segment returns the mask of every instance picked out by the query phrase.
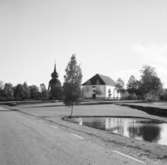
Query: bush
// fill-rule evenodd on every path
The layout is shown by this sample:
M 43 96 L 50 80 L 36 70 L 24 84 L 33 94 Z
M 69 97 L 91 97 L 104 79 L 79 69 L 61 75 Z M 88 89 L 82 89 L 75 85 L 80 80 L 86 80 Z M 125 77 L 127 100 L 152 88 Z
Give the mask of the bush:
M 160 100 L 165 101 L 167 101 L 167 89 L 163 91 L 160 95 Z
M 129 100 L 137 100 L 138 99 L 136 95 L 137 94 L 129 94 L 129 98 L 128 96 Z
M 138 99 L 136 95 L 137 94 L 131 94 L 128 92 L 124 92 L 124 94 L 123 94 L 121 99 L 124 100 L 137 100 Z
M 144 96 L 144 100 L 148 102 L 157 101 L 160 99 L 159 95 L 153 92 L 149 92 Z

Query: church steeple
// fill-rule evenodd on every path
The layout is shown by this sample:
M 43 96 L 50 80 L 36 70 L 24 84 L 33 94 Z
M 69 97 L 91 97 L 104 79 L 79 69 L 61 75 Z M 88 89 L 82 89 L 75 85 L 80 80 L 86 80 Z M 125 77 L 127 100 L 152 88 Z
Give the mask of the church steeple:
M 48 88 L 49 92 L 49 98 L 52 99 L 61 99 L 62 95 L 62 90 L 61 83 L 58 78 L 58 74 L 56 68 L 56 62 L 54 65 L 54 69 L 52 73 L 51 74 L 51 81 L 50 79 Z
M 54 72 L 56 72 L 56 62 L 54 65 Z
M 54 69 L 54 70 L 52 74 L 51 75 L 52 78 L 54 79 L 58 78 L 58 74 L 56 70 L 56 64 L 55 62 Z

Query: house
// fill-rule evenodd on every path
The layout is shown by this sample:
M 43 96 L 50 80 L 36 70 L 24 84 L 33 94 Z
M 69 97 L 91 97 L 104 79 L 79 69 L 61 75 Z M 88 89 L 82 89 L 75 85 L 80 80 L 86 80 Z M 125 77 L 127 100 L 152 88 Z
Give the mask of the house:
M 95 75 L 84 83 L 82 85 L 82 93 L 84 98 L 97 98 L 114 99 L 120 99 L 121 95 L 116 89 L 115 87 L 115 83 L 110 77 L 99 74 L 97 74 Z

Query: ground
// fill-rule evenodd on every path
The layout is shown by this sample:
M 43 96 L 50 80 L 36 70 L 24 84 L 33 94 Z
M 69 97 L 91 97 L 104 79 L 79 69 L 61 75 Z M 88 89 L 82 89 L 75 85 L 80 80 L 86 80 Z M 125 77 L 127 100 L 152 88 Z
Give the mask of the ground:
M 60 103 L 47 103 L 43 104 L 32 104 L 1 108 L 0 125 L 1 125 L 0 136 L 0 146 L 1 150 L 0 155 L 0 162 L 5 165 L 16 164 L 56 164 L 60 165 L 71 164 L 85 164 L 89 165 L 102 164 L 121 164 L 131 164 L 135 165 L 140 164 L 147 164 L 154 165 L 167 164 L 167 147 L 147 142 L 143 142 L 113 134 L 109 134 L 103 131 L 74 124 L 62 120 L 62 117 L 70 114 L 70 109 L 64 106 Z M 146 113 L 135 109 L 107 104 L 105 105 L 82 105 L 74 107 L 74 115 L 81 116 L 134 116 L 152 118 L 165 120 L 167 119 L 146 114 Z

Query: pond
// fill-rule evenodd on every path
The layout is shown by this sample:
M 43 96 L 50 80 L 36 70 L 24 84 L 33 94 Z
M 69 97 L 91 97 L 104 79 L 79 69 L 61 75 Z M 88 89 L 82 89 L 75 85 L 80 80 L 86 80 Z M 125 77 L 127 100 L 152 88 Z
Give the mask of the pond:
M 73 122 L 74 122 L 80 125 L 83 125 L 94 128 L 104 130 L 110 133 L 119 134 L 119 135 L 127 137 L 145 141 L 152 142 L 163 145 L 167 145 L 167 123 L 159 121 L 160 120 L 155 120 L 140 118 L 129 118 L 107 117 L 74 117 L 70 119 L 72 123 Z

